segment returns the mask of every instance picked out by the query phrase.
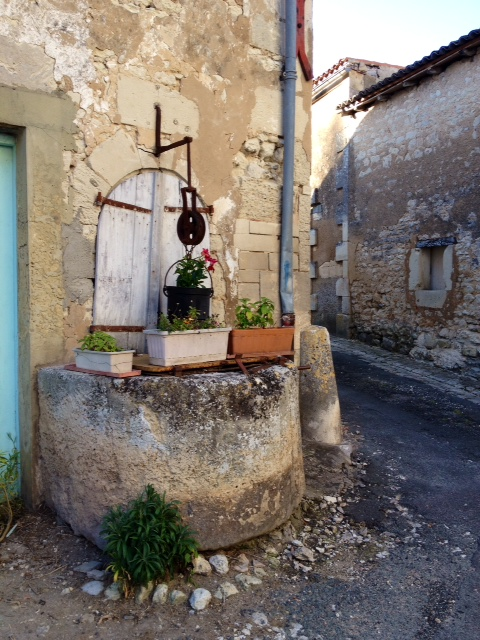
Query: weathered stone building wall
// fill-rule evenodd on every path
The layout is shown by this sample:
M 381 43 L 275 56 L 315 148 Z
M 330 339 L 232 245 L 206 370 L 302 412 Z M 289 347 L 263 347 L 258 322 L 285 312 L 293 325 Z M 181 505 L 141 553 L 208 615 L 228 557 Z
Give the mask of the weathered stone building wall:
M 192 136 L 193 183 L 204 202 L 215 206 L 210 226 L 211 246 L 221 264 L 213 279 L 216 293 L 213 311 L 231 323 L 238 298 L 265 295 L 274 299 L 279 316 L 278 271 L 283 146 L 281 114 L 282 84 L 283 0 L 195 0 L 42 0 L 41 4 L 12 0 L 4 6 L 0 20 L 0 129 L 17 135 L 19 167 L 19 238 L 21 345 L 22 447 L 28 453 L 24 458 L 24 483 L 32 490 L 37 410 L 35 375 L 37 366 L 71 360 L 71 349 L 92 323 L 95 270 L 95 246 L 100 208 L 94 203 L 99 190 L 105 197 L 124 179 L 144 170 L 170 170 L 186 179 L 186 150 L 184 146 L 155 158 L 155 102 L 162 106 L 162 145 Z M 298 327 L 308 324 L 310 121 L 310 84 L 304 80 L 298 65 L 295 191 L 296 314 Z M 307 30 L 311 35 L 311 3 L 307 3 Z
M 338 223 L 337 208 L 341 208 L 343 193 L 336 188 L 337 175 L 341 170 L 342 159 L 338 145 L 342 145 L 344 126 L 343 120 L 337 116 L 335 111 L 336 105 L 350 97 L 350 81 L 348 75 L 319 100 L 314 103 L 312 110 L 312 130 L 313 134 L 312 157 L 312 174 L 311 178 L 314 194 L 312 201 L 312 213 L 311 226 L 316 236 L 312 248 L 312 301 L 312 323 L 324 326 L 331 332 L 336 333 L 337 314 L 341 313 L 341 304 L 336 294 L 336 281 L 343 276 L 343 265 L 335 260 L 336 245 L 342 241 L 342 226 Z
M 480 183 L 480 147 L 478 143 L 480 58 L 478 53 L 448 66 L 440 73 L 391 95 L 390 99 L 353 118 L 337 115 L 337 122 L 346 122 L 345 129 L 351 131 L 345 149 L 349 154 L 348 174 L 337 187 L 348 187 L 348 229 L 336 250 L 337 265 L 347 263 L 343 279 L 337 281 L 337 295 L 350 297 L 349 328 L 351 334 L 369 342 L 433 361 L 440 366 L 449 367 L 461 366 L 467 357 L 478 357 L 480 346 L 480 227 L 479 223 Z M 332 189 L 325 193 L 321 184 L 321 197 L 332 199 Z M 329 169 L 339 177 L 339 172 L 332 163 Z
M 360 114 L 355 118 L 342 118 L 336 112 L 336 106 L 360 91 L 393 73 L 398 67 L 350 58 L 346 58 L 315 81 L 312 114 L 312 169 L 311 184 L 313 188 L 311 227 L 314 233 L 312 240 L 312 267 L 311 271 L 312 285 L 312 323 L 325 326 L 332 333 L 344 333 L 347 323 L 343 320 L 350 315 L 350 297 L 343 281 L 348 278 L 348 256 L 344 254 L 344 242 L 348 240 L 348 229 L 350 198 L 349 182 L 350 142 L 364 114 Z

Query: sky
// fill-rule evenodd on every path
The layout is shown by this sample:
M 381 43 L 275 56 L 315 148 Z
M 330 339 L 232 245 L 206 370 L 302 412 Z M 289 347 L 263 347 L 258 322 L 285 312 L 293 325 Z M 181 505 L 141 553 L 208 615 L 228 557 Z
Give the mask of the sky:
M 418 60 L 475 29 L 480 29 L 480 0 L 382 0 L 313 0 L 314 12 L 314 55 L 313 64 L 315 77 L 323 73 L 344 57 L 352 57 L 405 66 Z

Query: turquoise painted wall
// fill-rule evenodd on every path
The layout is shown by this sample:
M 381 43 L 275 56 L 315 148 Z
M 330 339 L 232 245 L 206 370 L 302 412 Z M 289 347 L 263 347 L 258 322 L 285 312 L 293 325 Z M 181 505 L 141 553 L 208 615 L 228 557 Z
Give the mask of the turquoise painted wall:
M 16 178 L 15 153 L 15 138 L 0 133 L 0 324 L 3 334 L 0 343 L 0 451 L 9 451 L 12 445 L 7 434 L 11 433 L 19 447 L 18 403 L 18 327 L 17 260 L 17 251 Z

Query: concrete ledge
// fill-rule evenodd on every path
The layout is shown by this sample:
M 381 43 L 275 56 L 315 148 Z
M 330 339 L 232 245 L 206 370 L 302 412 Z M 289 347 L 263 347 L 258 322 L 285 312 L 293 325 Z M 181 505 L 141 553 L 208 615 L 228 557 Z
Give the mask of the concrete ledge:
M 250 377 L 234 373 L 197 375 L 181 378 L 142 377 L 119 380 L 67 371 L 56 366 L 39 371 L 41 476 L 45 500 L 73 529 L 98 545 L 104 546 L 100 536 L 101 521 L 111 506 L 128 503 L 150 482 L 160 492 L 165 491 L 168 499 L 180 499 L 186 521 L 196 530 L 203 550 L 226 547 L 272 530 L 287 520 L 299 503 L 304 491 L 304 481 L 298 403 L 298 372 L 294 369 L 274 367 Z
M 447 294 L 447 290 L 416 290 L 415 293 L 415 298 L 417 306 L 432 308 L 442 308 L 446 300 Z

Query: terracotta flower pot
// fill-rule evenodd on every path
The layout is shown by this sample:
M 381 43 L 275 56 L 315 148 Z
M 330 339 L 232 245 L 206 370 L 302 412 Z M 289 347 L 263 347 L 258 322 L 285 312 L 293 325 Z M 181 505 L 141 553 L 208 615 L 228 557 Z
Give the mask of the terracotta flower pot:
M 295 330 L 294 327 L 282 327 L 280 328 L 265 328 L 233 329 L 230 334 L 228 350 L 228 354 L 248 356 L 252 356 L 270 354 L 285 355 L 289 355 L 293 352 L 294 334 Z

